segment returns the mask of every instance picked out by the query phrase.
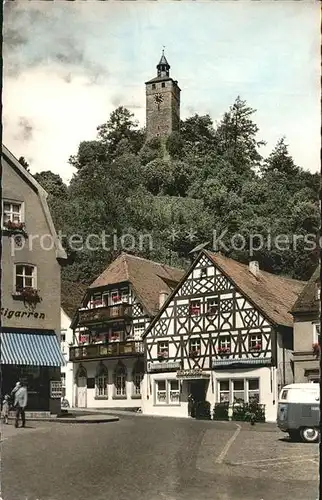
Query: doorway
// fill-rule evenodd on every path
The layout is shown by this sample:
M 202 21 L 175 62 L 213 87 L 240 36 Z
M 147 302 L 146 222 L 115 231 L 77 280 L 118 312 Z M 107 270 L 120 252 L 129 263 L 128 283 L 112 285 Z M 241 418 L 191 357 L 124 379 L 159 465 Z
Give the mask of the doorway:
M 79 408 L 86 408 L 87 406 L 87 373 L 84 367 L 81 366 L 78 371 L 77 373 L 76 382 L 77 387 L 76 390 L 77 402 L 76 406 Z
M 196 414 L 196 407 L 198 403 L 206 401 L 206 396 L 209 380 L 205 379 L 199 379 L 197 380 L 190 381 L 189 386 L 188 410 L 190 416 L 195 418 Z

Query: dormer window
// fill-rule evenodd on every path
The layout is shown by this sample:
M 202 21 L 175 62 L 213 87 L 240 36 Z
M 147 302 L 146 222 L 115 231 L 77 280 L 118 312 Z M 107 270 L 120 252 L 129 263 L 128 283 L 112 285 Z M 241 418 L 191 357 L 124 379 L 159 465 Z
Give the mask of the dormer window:
M 189 307 L 189 311 L 191 315 L 200 315 L 201 313 L 201 304 L 200 300 L 193 300 L 192 302 L 191 300 Z

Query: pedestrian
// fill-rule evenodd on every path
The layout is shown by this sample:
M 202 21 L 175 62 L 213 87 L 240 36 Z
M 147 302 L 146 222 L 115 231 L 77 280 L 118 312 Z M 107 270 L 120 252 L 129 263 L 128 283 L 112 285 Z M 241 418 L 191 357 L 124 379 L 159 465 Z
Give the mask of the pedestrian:
M 17 382 L 16 386 L 13 390 L 12 392 L 14 396 L 14 406 L 16 411 L 15 420 L 15 426 L 17 429 L 19 422 L 19 417 L 21 416 L 22 423 L 21 427 L 25 427 L 25 409 L 27 405 L 27 389 L 24 383 Z
M 9 406 L 9 402 L 10 396 L 7 394 L 6 394 L 3 401 L 2 406 L 2 414 L 3 422 L 6 424 L 8 424 Z

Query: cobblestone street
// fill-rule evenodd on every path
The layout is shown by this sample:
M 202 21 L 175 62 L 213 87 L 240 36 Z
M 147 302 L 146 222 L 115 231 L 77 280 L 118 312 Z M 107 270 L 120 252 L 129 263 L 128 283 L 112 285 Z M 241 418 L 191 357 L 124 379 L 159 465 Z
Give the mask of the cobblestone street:
M 276 500 L 288 498 L 295 500 L 316 500 L 318 485 L 318 446 L 287 442 L 283 435 L 270 424 L 257 425 L 251 428 L 246 424 L 227 423 L 165 418 L 151 418 L 140 415 L 120 415 L 120 422 L 75 425 L 46 422 L 30 422 L 26 429 L 16 429 L 11 425 L 2 427 L 2 495 L 5 500 L 70 500 L 114 498 L 118 500 L 243 500 Z

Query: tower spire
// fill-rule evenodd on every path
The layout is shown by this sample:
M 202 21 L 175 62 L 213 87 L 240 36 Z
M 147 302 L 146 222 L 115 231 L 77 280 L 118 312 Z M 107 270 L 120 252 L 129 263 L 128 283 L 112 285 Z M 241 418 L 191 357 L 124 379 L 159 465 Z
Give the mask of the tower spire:
M 156 65 L 157 71 L 157 76 L 160 77 L 169 77 L 169 74 L 170 66 L 164 54 L 165 45 L 164 47 L 163 45 L 162 54 L 160 60 L 157 66 Z

